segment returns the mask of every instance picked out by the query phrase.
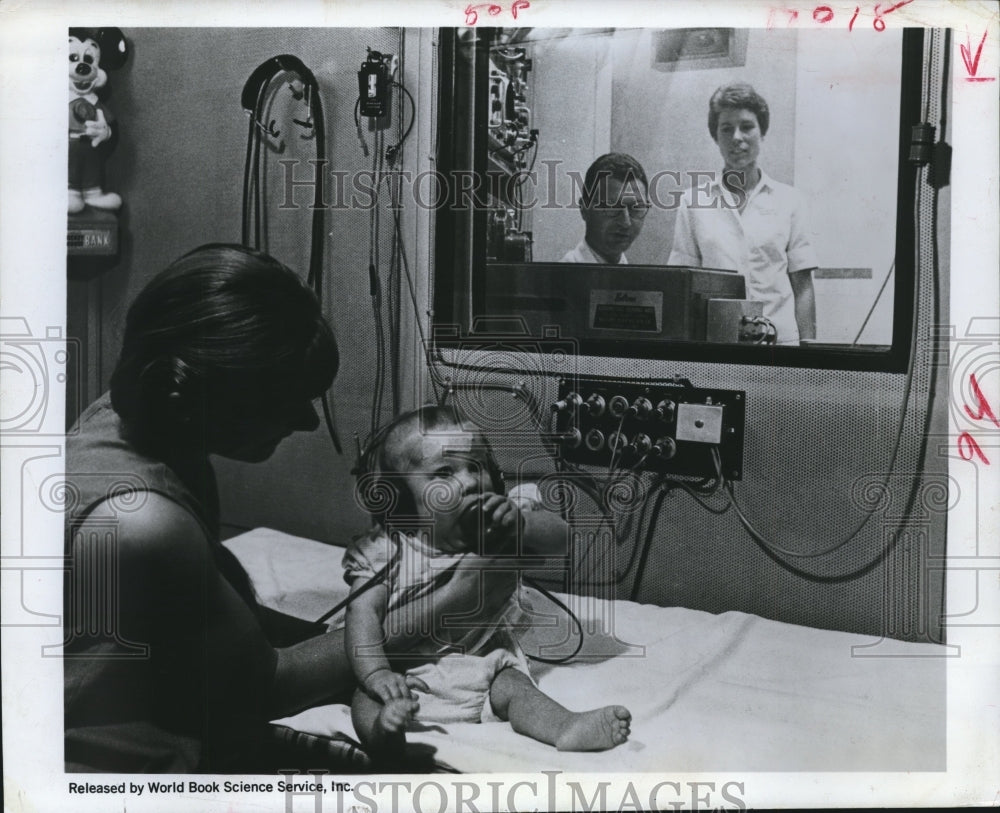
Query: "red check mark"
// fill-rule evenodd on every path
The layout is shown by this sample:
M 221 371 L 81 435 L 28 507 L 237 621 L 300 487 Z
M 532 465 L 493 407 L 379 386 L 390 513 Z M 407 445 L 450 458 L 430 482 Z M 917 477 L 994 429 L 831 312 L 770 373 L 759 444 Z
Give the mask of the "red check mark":
M 979 61 L 988 31 L 984 31 L 983 35 L 973 58 L 971 54 L 971 42 L 968 38 L 967 32 L 967 44 L 960 44 L 960 50 L 968 75 L 965 81 L 994 81 L 996 77 L 978 77 L 977 75 Z

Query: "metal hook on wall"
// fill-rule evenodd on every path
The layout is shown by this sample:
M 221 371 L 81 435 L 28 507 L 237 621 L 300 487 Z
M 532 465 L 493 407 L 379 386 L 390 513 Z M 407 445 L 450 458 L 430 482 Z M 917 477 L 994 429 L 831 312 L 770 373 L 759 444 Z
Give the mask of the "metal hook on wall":
M 302 120 L 295 118 L 292 119 L 294 123 L 306 129 L 307 133 L 300 134 L 300 138 L 306 140 L 315 137 L 315 130 L 313 116 L 312 85 L 305 85 L 305 101 L 308 112 L 306 120 Z M 292 82 L 289 86 L 292 91 L 293 95 L 297 99 L 301 99 L 303 95 L 303 86 L 301 82 Z
M 276 127 L 276 121 L 273 119 L 266 125 L 251 116 L 253 124 L 264 134 L 273 138 L 277 138 L 280 137 L 280 132 Z

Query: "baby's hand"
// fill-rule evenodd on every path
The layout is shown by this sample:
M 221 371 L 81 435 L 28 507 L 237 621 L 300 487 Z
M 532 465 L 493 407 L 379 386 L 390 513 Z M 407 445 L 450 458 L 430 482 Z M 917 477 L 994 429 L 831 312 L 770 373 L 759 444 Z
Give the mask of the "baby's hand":
M 413 719 L 419 709 L 419 703 L 414 700 L 396 700 L 385 703 L 379 712 L 376 723 L 386 734 L 394 734 L 405 730 Z
M 387 668 L 383 668 L 375 671 L 366 677 L 364 681 L 364 689 L 369 695 L 387 704 L 390 700 L 407 699 L 412 699 L 413 695 L 408 686 L 404 675 L 396 673 Z
M 505 496 L 497 494 L 487 494 L 484 499 L 481 509 L 485 524 L 484 552 L 495 552 L 498 547 L 510 541 L 516 540 L 523 530 L 524 518 L 521 509 L 511 500 Z

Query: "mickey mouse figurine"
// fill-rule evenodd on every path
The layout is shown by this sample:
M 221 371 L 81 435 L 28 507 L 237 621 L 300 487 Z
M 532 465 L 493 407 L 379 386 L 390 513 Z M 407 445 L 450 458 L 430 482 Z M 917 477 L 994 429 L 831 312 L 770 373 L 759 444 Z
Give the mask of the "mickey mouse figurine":
M 69 28 L 69 148 L 68 181 L 69 193 L 68 210 L 70 214 L 80 212 L 87 205 L 100 209 L 117 210 L 123 204 L 120 195 L 103 191 L 103 167 L 105 155 L 100 146 L 111 138 L 112 132 L 110 124 L 113 118 L 109 110 L 99 99 L 96 91 L 107 84 L 106 69 L 115 69 L 123 65 L 127 57 L 127 42 L 118 28 L 104 28 L 95 32 L 85 29 Z

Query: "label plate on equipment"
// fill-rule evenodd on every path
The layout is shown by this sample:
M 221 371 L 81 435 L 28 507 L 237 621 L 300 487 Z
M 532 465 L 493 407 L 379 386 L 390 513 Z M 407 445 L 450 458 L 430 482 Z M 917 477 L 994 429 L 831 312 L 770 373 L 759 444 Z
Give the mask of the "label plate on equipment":
M 607 290 L 596 289 L 590 291 L 590 324 L 593 329 L 657 333 L 661 332 L 663 305 L 663 293 L 659 291 Z

